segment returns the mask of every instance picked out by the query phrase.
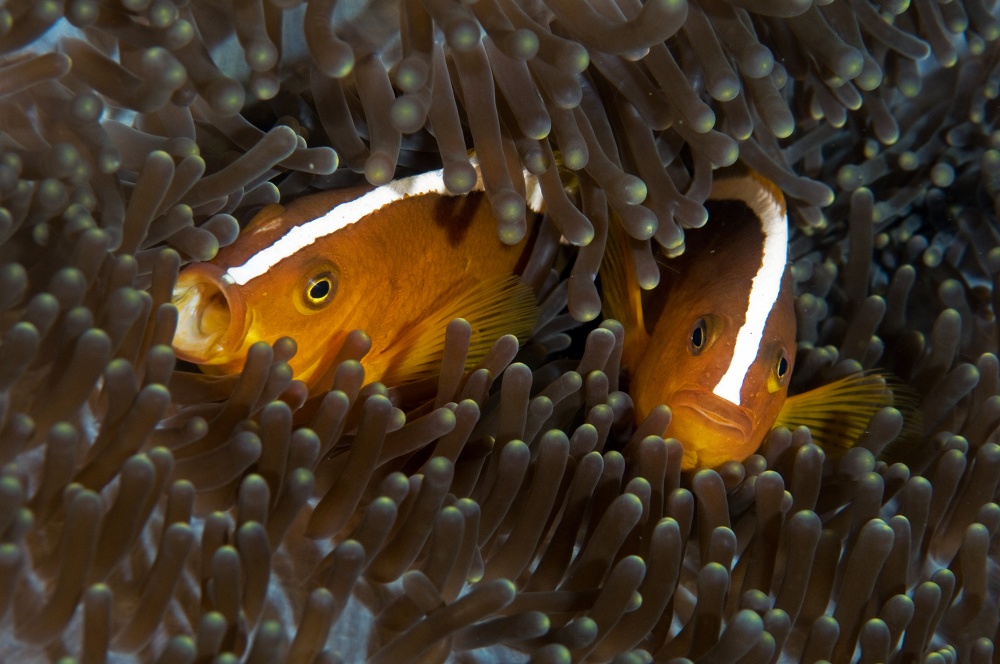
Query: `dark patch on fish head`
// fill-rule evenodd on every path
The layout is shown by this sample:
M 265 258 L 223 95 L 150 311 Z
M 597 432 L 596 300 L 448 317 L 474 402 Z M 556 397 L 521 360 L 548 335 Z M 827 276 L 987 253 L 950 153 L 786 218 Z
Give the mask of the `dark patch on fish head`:
M 453 248 L 459 247 L 464 241 L 478 214 L 489 214 L 489 207 L 484 194 L 480 192 L 471 192 L 461 196 L 446 196 L 438 194 L 426 194 L 427 198 L 434 201 L 432 211 L 434 222 L 446 232 L 446 239 L 449 245 Z

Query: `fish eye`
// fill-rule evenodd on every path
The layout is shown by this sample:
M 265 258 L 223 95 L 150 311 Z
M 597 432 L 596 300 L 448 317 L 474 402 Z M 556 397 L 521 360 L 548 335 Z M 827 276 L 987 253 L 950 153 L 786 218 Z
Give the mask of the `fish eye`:
M 775 393 L 783 389 L 787 384 L 790 377 L 791 369 L 791 363 L 785 348 L 780 348 L 778 351 L 767 380 L 768 392 Z
M 689 349 L 693 355 L 697 355 L 707 346 L 708 333 L 707 324 L 705 319 L 701 318 L 696 323 L 691 333 Z
M 783 380 L 788 372 L 789 366 L 788 359 L 783 352 L 779 357 L 776 367 L 776 373 L 779 380 Z
M 336 283 L 334 275 L 328 272 L 323 272 L 316 275 L 307 282 L 305 293 L 305 300 L 308 305 L 313 308 L 320 308 L 324 306 L 331 300 L 336 291 Z

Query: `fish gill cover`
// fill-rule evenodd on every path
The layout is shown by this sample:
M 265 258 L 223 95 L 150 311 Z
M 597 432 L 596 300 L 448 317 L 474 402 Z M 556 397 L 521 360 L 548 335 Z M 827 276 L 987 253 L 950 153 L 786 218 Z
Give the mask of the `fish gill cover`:
M 998 627 L 1000 365 L 998 359 L 1000 21 L 990 0 L 649 0 L 318 1 L 10 0 L 0 8 L 0 656 L 5 661 L 293 662 L 412 661 L 990 662 Z M 524 208 L 510 172 L 537 172 L 549 207 L 534 258 L 541 320 L 524 348 L 503 336 L 474 373 L 463 375 L 469 328 L 452 322 L 433 399 L 404 416 L 381 385 L 362 386 L 363 334 L 347 339 L 331 391 L 312 401 L 287 368 L 295 343 L 254 346 L 240 376 L 212 380 L 176 363 L 170 344 L 178 314 L 169 299 L 180 266 L 213 257 L 260 206 L 314 191 L 443 166 L 454 192 L 471 187 L 468 148 L 477 154 L 500 237 L 517 236 Z M 600 314 L 596 276 L 610 223 L 623 223 L 641 282 L 657 281 L 653 245 L 677 254 L 687 230 L 702 226 L 714 168 L 738 161 L 776 182 L 789 200 L 800 349 L 793 390 L 864 369 L 886 366 L 914 390 L 923 431 L 883 455 L 905 424 L 894 408 L 879 412 L 856 447 L 835 458 L 811 443 L 809 430 L 775 429 L 757 455 L 688 477 L 680 473 L 680 445 L 661 439 L 666 409 L 634 428 L 618 371 L 623 330 L 613 321 L 583 325 Z

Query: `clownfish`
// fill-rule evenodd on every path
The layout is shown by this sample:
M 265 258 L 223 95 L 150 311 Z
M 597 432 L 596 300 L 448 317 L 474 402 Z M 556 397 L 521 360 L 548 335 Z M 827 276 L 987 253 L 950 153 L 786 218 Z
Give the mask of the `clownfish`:
M 365 330 L 371 341 L 371 349 L 362 360 L 366 383 L 379 381 L 392 386 L 436 375 L 443 354 L 447 324 L 455 318 L 465 318 L 473 329 L 466 367 L 472 369 L 499 337 L 509 333 L 523 340 L 531 333 L 538 315 L 533 290 L 520 279 L 534 239 L 535 220 L 543 205 L 537 178 L 524 172 L 529 232 L 515 245 L 500 242 L 496 222 L 484 192 L 481 172 L 471 192 L 453 196 L 445 187 L 442 169 L 396 180 L 381 186 L 346 188 L 304 196 L 286 206 L 269 205 L 256 214 L 234 243 L 222 249 L 213 261 L 192 264 L 180 272 L 171 298 L 179 313 L 173 346 L 179 358 L 197 364 L 206 374 L 228 374 L 241 371 L 251 344 L 290 336 L 297 342 L 297 354 L 289 361 L 294 377 L 305 382 L 314 393 L 332 386 L 334 359 L 350 331 Z
M 787 395 L 796 359 L 796 322 L 791 274 L 788 256 L 788 222 L 783 194 L 774 184 L 753 172 L 717 178 L 706 205 L 711 220 L 705 231 L 688 233 L 683 254 L 659 263 L 667 268 L 663 282 L 647 295 L 641 292 L 622 230 L 611 233 L 601 273 L 606 315 L 621 322 L 625 330 L 622 365 L 627 373 L 636 423 L 642 422 L 657 405 L 665 404 L 671 408 L 671 420 L 662 436 L 676 438 L 683 445 L 683 470 L 713 468 L 729 461 L 742 461 L 754 453 L 774 426 L 809 426 L 814 441 L 827 448 L 852 446 L 877 410 L 894 404 L 893 392 L 879 372 L 859 372 L 802 394 Z

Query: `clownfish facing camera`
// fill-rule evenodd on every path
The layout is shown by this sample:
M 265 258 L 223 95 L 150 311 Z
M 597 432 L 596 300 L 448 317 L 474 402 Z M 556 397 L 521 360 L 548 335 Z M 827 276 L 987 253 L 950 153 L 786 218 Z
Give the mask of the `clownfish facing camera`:
M 808 425 L 816 442 L 827 447 L 851 447 L 878 409 L 895 404 L 884 375 L 870 372 L 857 373 L 806 393 L 788 397 L 787 392 L 796 357 L 796 323 L 790 270 L 787 257 L 788 225 L 783 195 L 773 184 L 753 172 L 717 179 L 706 205 L 711 218 L 706 230 L 688 233 L 683 255 L 660 263 L 668 269 L 662 284 L 645 296 L 640 290 L 621 229 L 611 233 L 601 276 L 607 316 L 622 321 L 625 332 L 622 364 L 630 378 L 629 388 L 638 424 L 658 405 L 667 404 L 673 415 L 663 436 L 679 439 L 684 449 L 682 468 L 688 470 L 715 467 L 730 460 L 742 461 L 755 452 L 773 427 Z
M 506 245 L 498 240 L 496 223 L 479 178 L 472 192 L 461 196 L 448 193 L 440 170 L 393 181 L 377 188 L 362 187 L 324 192 L 297 199 L 288 206 L 271 205 L 258 212 L 233 245 L 223 248 L 212 262 L 192 264 L 180 273 L 172 297 L 179 316 L 173 346 L 179 358 L 199 365 L 206 373 L 225 374 L 241 371 L 251 344 L 260 341 L 271 343 L 284 336 L 295 338 L 299 350 L 290 362 L 295 377 L 307 383 L 313 392 L 331 387 L 336 355 L 350 331 L 363 329 L 371 339 L 371 350 L 362 360 L 366 383 L 380 381 L 390 386 L 435 375 L 442 359 L 446 327 L 453 318 L 466 318 L 472 329 L 467 369 L 481 359 L 500 335 L 512 334 L 524 340 L 531 332 L 538 314 L 533 291 L 516 276 L 523 270 L 533 239 L 533 218 L 542 206 L 537 180 L 525 172 L 530 230 L 518 244 Z

